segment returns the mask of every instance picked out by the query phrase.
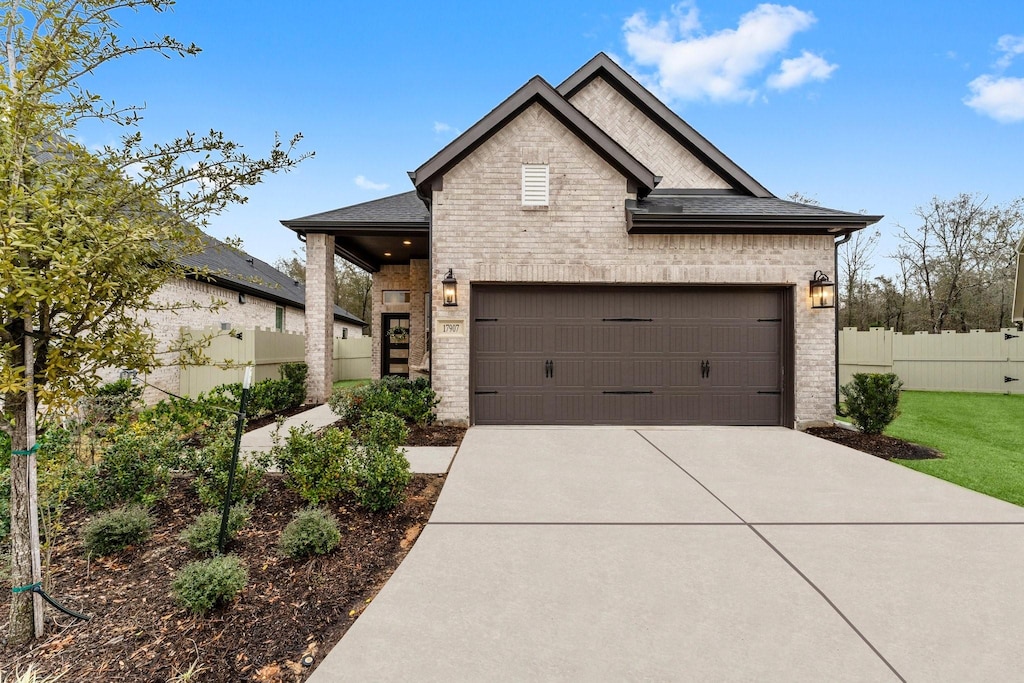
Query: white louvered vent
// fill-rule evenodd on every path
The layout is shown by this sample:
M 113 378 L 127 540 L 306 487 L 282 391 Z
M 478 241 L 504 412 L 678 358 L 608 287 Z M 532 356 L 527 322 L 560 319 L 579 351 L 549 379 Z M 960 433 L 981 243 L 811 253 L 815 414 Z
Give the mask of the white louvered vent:
M 523 164 L 522 169 L 522 206 L 549 206 L 549 167 L 545 164 Z

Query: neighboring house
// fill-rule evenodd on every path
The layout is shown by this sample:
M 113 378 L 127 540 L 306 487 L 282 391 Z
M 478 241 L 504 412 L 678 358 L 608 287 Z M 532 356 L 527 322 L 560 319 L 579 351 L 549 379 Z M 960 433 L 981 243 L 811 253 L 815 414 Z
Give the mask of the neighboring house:
M 444 421 L 478 424 L 722 424 L 799 426 L 832 421 L 835 397 L 836 309 L 813 307 L 809 282 L 823 272 L 835 277 L 835 241 L 881 218 L 779 200 L 602 53 L 556 88 L 536 76 L 410 175 L 415 191 L 282 223 L 306 239 L 309 301 L 329 302 L 334 253 L 373 272 L 373 320 L 380 330 L 409 328 L 409 335 L 374 335 L 374 361 L 377 374 L 428 373 L 441 399 L 437 414 Z M 329 392 L 326 314 L 311 316 L 307 348 L 311 397 L 323 400 Z
M 179 260 L 182 265 L 204 273 L 167 282 L 151 297 L 155 306 L 163 306 L 196 304 L 195 308 L 185 307 L 173 312 L 161 311 L 140 312 L 138 317 L 147 319 L 160 349 L 165 349 L 180 336 L 181 328 L 211 328 L 225 332 L 262 328 L 297 334 L 305 334 L 305 289 L 302 284 L 269 264 L 204 234 L 205 247 L 202 252 Z M 330 332 L 332 339 L 361 337 L 365 321 L 334 305 Z M 150 384 L 173 393 L 179 393 L 179 370 L 171 358 L 161 356 L 162 365 L 146 378 Z M 159 391 L 147 389 L 145 399 L 150 402 L 163 397 Z M 211 311 L 214 301 L 222 305 Z M 112 371 L 110 378 L 116 378 L 116 372 Z

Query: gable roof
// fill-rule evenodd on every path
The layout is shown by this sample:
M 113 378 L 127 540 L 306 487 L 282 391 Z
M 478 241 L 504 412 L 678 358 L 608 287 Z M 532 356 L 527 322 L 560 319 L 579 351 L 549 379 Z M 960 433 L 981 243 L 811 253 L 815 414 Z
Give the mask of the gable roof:
M 694 129 L 604 53 L 600 52 L 557 87 L 557 91 L 567 100 L 599 76 L 619 92 L 683 146 L 730 184 L 736 190 L 753 197 L 770 198 L 774 195 Z
M 279 304 L 305 309 L 305 290 L 302 284 L 269 264 L 204 233 L 202 237 L 204 248 L 202 252 L 183 257 L 178 261 L 181 265 L 198 270 L 206 269 L 206 273 L 197 273 L 187 277 L 203 282 L 209 282 L 229 290 L 267 299 Z M 334 317 L 357 326 L 365 326 L 365 322 L 339 306 L 334 306 Z
M 660 179 L 606 133 L 573 106 L 539 75 L 534 77 L 474 125 L 409 175 L 420 196 L 428 200 L 432 189 L 441 189 L 440 183 L 443 175 L 534 103 L 540 104 L 600 156 L 626 177 L 632 191 L 643 197 L 652 190 Z

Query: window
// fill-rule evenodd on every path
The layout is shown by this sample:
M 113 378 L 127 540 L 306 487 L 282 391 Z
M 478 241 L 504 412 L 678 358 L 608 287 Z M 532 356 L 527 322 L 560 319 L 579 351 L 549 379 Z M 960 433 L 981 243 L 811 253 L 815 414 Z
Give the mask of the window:
M 549 167 L 545 164 L 523 164 L 522 169 L 522 206 L 549 206 Z
M 341 337 L 343 340 L 348 338 L 348 328 L 343 326 L 342 331 L 342 335 Z
M 275 330 L 283 333 L 284 329 L 285 309 L 281 306 L 277 306 L 275 309 Z
M 383 290 L 383 304 L 407 304 L 411 302 L 410 292 L 407 290 Z

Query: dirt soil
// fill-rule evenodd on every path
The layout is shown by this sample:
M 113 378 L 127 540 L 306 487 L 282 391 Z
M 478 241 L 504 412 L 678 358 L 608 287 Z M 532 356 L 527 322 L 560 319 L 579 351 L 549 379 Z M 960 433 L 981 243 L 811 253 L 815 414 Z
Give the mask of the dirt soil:
M 342 530 L 341 546 L 328 556 L 299 562 L 278 557 L 275 546 L 281 531 L 303 502 L 283 485 L 279 475 L 266 476 L 267 492 L 258 500 L 252 518 L 229 550 L 242 557 L 249 567 L 249 584 L 234 603 L 198 618 L 176 604 L 169 591 L 173 573 L 197 557 L 177 537 L 202 510 L 187 477 L 174 478 L 169 496 L 154 507 L 156 523 L 153 537 L 142 546 L 119 555 L 86 561 L 80 541 L 81 527 L 91 516 L 82 509 L 69 509 L 64 518 L 66 529 L 53 556 L 50 595 L 70 608 L 93 616 L 90 622 L 79 622 L 46 608 L 47 635 L 26 652 L 0 647 L 0 661 L 5 672 L 22 671 L 31 663 L 38 673 L 68 672 L 66 680 L 87 682 L 138 681 L 200 680 L 205 681 L 303 681 L 313 669 L 300 664 L 305 655 L 312 655 L 317 664 L 364 610 L 407 553 L 430 516 L 445 476 L 416 474 L 409 485 L 405 503 L 389 513 L 368 513 L 348 504 L 331 505 Z M 10 608 L 6 598 L 0 606 L 0 617 L 6 618 Z
M 459 446 L 467 430 L 465 427 L 449 426 L 434 424 L 424 427 L 415 424 L 409 427 L 409 437 L 406 443 L 407 446 Z
M 836 426 L 807 428 L 807 433 L 887 460 L 894 459 L 916 460 L 942 458 L 942 454 L 931 448 L 885 435 L 870 435 Z

